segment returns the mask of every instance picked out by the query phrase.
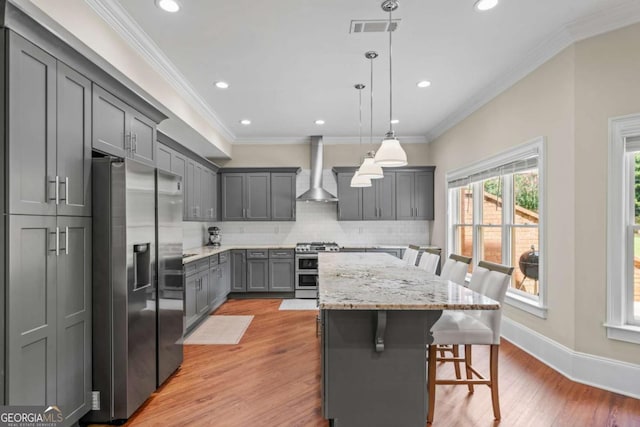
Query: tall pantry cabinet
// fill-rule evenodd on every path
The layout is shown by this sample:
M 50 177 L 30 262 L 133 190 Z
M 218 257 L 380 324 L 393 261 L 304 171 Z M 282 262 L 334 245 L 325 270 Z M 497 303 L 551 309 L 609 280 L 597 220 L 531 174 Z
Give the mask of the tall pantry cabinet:
M 5 320 L 4 401 L 6 405 L 57 405 L 65 418 L 65 424 L 72 424 L 90 409 L 91 383 L 91 198 L 90 189 L 91 143 L 91 81 L 14 32 L 5 29 L 1 32 L 4 49 L 4 126 L 7 137 L 4 143 L 5 188 L 4 223 L 8 251 L 5 255 Z

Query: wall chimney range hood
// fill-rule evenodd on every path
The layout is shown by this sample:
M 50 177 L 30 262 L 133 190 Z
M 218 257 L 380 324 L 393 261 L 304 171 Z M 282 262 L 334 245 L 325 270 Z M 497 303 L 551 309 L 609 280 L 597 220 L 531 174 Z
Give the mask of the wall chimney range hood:
M 298 201 L 333 202 L 337 202 L 338 198 L 327 191 L 323 187 L 323 140 L 322 136 L 311 136 L 310 139 L 311 150 L 310 158 L 311 162 L 310 181 L 310 189 L 297 198 Z

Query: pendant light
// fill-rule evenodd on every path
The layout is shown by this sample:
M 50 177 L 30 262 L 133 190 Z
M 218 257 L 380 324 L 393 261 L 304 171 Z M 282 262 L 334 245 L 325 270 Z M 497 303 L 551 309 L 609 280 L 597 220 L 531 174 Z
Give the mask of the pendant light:
M 405 152 L 402 148 L 399 141 L 395 136 L 392 120 L 392 32 L 392 12 L 398 8 L 399 4 L 398 0 L 385 0 L 381 6 L 383 10 L 389 13 L 389 86 L 390 90 L 389 105 L 389 130 L 385 136 L 379 149 L 376 154 L 374 159 L 375 163 L 383 167 L 398 167 L 407 165 L 407 157 Z
M 352 187 L 371 187 L 372 185 L 371 180 L 366 177 L 360 176 L 359 171 L 360 170 L 356 170 L 351 180 L 350 185 Z M 359 138 L 360 148 L 362 145 L 362 90 L 366 86 L 363 84 L 356 84 L 354 87 L 358 90 L 359 96 Z
M 370 142 L 371 150 L 366 154 L 363 162 L 359 169 L 359 175 L 371 179 L 380 179 L 384 177 L 384 174 L 381 166 L 375 163 L 374 159 L 375 153 L 373 149 L 373 59 L 377 58 L 378 56 L 377 52 L 373 51 L 369 51 L 365 53 L 365 57 L 370 60 Z

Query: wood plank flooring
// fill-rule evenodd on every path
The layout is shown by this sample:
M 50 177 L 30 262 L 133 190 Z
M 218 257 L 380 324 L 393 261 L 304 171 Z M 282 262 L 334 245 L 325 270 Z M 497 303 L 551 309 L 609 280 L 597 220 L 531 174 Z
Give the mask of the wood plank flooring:
M 129 421 L 127 426 L 303 427 L 328 426 L 320 411 L 320 392 L 319 341 L 315 335 L 315 311 L 279 311 L 280 299 L 230 300 L 215 313 L 231 315 L 251 314 L 255 316 L 239 345 L 185 345 L 185 359 L 181 369 L 165 383 Z M 640 426 L 640 401 L 572 382 L 514 346 L 503 340 L 500 355 L 500 399 L 503 419 L 499 422 L 493 420 L 489 389 L 478 385 L 473 395 L 467 394 L 466 387 L 438 386 L 437 393 L 434 426 L 515 426 L 519 427 L 620 426 Z M 479 346 L 474 352 L 475 366 L 486 367 L 487 351 Z M 439 368 L 439 374 L 452 375 L 452 369 L 444 365 Z

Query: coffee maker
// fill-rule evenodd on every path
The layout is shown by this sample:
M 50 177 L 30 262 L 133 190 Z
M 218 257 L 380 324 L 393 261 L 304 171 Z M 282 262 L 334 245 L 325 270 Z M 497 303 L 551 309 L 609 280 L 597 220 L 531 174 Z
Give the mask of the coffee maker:
M 209 246 L 220 247 L 221 245 L 221 238 L 220 231 L 219 227 L 215 226 L 208 228 L 209 237 L 207 245 Z

